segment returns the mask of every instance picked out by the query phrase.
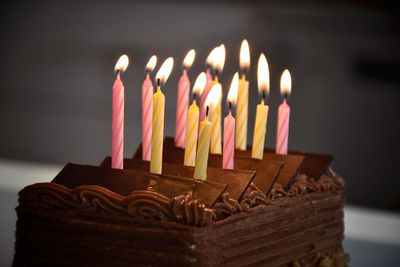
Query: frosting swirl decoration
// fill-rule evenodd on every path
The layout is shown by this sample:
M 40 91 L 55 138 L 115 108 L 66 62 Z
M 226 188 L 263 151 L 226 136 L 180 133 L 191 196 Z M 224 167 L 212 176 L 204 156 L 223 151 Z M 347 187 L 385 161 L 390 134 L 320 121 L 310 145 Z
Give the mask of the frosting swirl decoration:
M 253 207 L 273 204 L 275 200 L 287 197 L 296 197 L 315 192 L 343 192 L 346 188 L 346 182 L 330 169 L 317 181 L 304 175 L 298 175 L 294 180 L 290 188 L 286 191 L 279 183 L 275 183 L 273 187 L 267 195 L 261 191 L 252 183 L 247 189 L 240 202 L 230 197 L 229 192 L 224 193 L 212 209 L 206 208 L 204 204 L 200 199 L 196 199 L 190 194 L 178 195 L 172 199 L 156 192 L 147 190 L 143 191 L 134 191 L 125 197 L 100 186 L 92 185 L 84 185 L 71 189 L 57 183 L 39 183 L 24 188 L 19 194 L 19 204 L 18 211 L 34 213 L 53 220 L 63 217 L 71 217 L 81 213 L 89 217 L 93 215 L 105 214 L 113 216 L 140 219 L 175 222 L 181 224 L 198 227 L 202 227 L 215 221 L 220 220 L 241 212 L 250 212 Z
M 194 198 L 190 195 L 182 195 L 171 199 L 159 193 L 151 191 L 134 191 L 129 196 L 124 197 L 100 186 L 90 185 L 85 185 L 77 187 L 72 190 L 64 186 L 54 183 L 38 183 L 25 188 L 20 192 L 19 205 L 18 209 L 22 211 L 38 213 L 46 217 L 53 218 L 49 213 L 58 214 L 61 216 L 73 216 L 80 213 L 88 214 L 91 212 L 107 214 L 117 216 L 168 221 L 172 221 L 198 227 L 204 226 L 215 220 L 215 214 L 213 210 L 206 208 L 204 204 L 199 200 Z

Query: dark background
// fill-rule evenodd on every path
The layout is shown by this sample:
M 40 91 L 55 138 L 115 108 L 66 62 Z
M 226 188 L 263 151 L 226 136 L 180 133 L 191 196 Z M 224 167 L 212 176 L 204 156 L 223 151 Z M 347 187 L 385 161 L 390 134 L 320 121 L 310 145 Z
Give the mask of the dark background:
M 123 78 L 125 85 L 125 155 L 130 156 L 140 141 L 141 131 L 140 89 L 144 74 L 144 66 L 151 55 L 156 54 L 161 62 L 169 55 L 175 58 L 174 70 L 164 90 L 166 97 L 166 135 L 174 135 L 176 89 L 183 58 L 189 49 L 196 48 L 197 55 L 194 65 L 189 73 L 192 81 L 204 67 L 205 57 L 214 46 L 224 43 L 227 48 L 227 59 L 222 77 L 225 95 L 234 72 L 238 70 L 239 47 L 242 39 L 247 38 L 250 44 L 252 59 L 249 142 L 251 142 L 255 108 L 259 100 L 256 85 L 256 63 L 260 52 L 266 53 L 271 73 L 271 93 L 266 146 L 275 146 L 276 118 L 279 101 L 279 77 L 284 68 L 290 68 L 293 80 L 289 147 L 292 149 L 334 154 L 336 158 L 334 167 L 348 182 L 347 202 L 351 204 L 400 211 L 399 136 L 400 30 L 396 7 L 380 2 L 368 2 L 296 1 L 224 1 L 220 2 L 154 1 L 141 2 L 101 0 L 102 1 L 2 1 L 0 15 L 1 27 L 0 58 L 0 111 L 1 117 L 0 158 L 64 164 L 70 162 L 97 164 L 111 151 L 111 89 L 114 78 L 113 68 L 118 57 L 127 52 L 132 62 Z

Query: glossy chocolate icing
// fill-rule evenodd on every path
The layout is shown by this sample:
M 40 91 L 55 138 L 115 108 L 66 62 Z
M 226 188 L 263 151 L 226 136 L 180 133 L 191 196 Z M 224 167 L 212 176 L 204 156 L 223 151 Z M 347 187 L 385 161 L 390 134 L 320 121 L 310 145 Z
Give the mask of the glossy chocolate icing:
M 240 203 L 228 197 L 230 192 L 225 192 L 211 210 L 195 201 L 188 194 L 171 199 L 155 192 L 137 191 L 135 196 L 118 196 L 104 188 L 100 190 L 102 196 L 106 195 L 108 202 L 91 192 L 99 193 L 98 186 L 90 186 L 74 190 L 52 183 L 32 185 L 20 192 L 20 204 L 17 210 L 18 214 L 16 253 L 13 266 L 34 265 L 54 265 L 67 264 L 77 266 L 133 266 L 279 266 L 318 266 L 327 261 L 346 261 L 341 248 L 343 237 L 343 211 L 345 182 L 331 172 L 317 181 L 310 181 L 306 176 L 298 176 L 291 186 L 300 188 L 293 191 L 271 191 L 263 203 L 244 208 L 245 199 Z M 258 190 L 252 185 L 248 191 Z M 136 201 L 127 201 L 132 197 Z M 133 208 L 128 203 L 135 203 Z
M 276 181 L 271 190 L 259 189 L 256 178 L 247 188 L 243 196 L 238 198 L 233 188 L 218 179 L 199 184 L 190 179 L 167 175 L 150 175 L 145 172 L 68 164 L 64 170 L 50 183 L 44 183 L 28 186 L 20 192 L 19 199 L 14 266 L 57 266 L 61 265 L 86 266 L 324 266 L 328 264 L 346 264 L 347 260 L 341 245 L 344 230 L 343 213 L 345 182 L 330 169 L 325 169 L 319 179 L 297 174 L 287 188 Z M 165 164 L 166 169 L 171 168 L 168 172 L 186 172 L 172 164 Z M 145 164 L 127 160 L 134 166 L 144 168 Z M 220 188 L 207 195 L 215 187 Z
M 288 152 L 289 155 L 297 155 L 304 156 L 303 164 L 301 169 L 301 173 L 318 180 L 332 164 L 334 160 L 334 158 L 332 155 L 320 154 L 306 152 L 302 152 L 290 150 Z M 235 150 L 235 155 L 239 157 L 251 157 L 251 150 L 252 150 L 251 146 L 248 146 L 246 151 L 239 150 Z M 266 148 L 264 150 L 266 157 L 269 154 L 273 154 L 276 152 L 272 149 Z
M 230 197 L 236 199 L 238 202 L 242 196 L 247 189 L 251 182 L 254 180 L 256 172 L 255 171 L 235 170 L 221 170 L 223 169 L 209 167 L 207 170 L 207 181 L 222 183 L 228 185 L 226 190 L 230 192 Z M 181 164 L 174 164 L 163 162 L 163 166 L 162 173 L 168 175 L 172 175 L 180 177 L 190 178 L 193 177 L 194 169 L 195 168 L 191 167 L 185 166 Z M 125 169 L 141 171 L 148 172 L 150 164 L 149 162 L 138 159 L 124 159 L 124 167 Z M 102 167 L 106 167 L 110 168 L 111 164 L 111 157 L 106 157 L 101 164 Z M 278 173 L 279 169 L 276 169 L 275 177 Z
M 192 179 L 166 175 L 159 175 L 133 170 L 120 170 L 93 166 L 72 164 L 68 163 L 58 175 L 53 179 L 52 183 L 56 183 L 64 186 L 70 189 L 73 189 L 82 185 L 95 185 L 103 187 L 113 192 L 126 197 L 134 191 L 144 191 L 144 190 L 156 192 L 170 198 L 180 195 L 185 195 L 189 194 L 197 199 L 201 199 L 207 207 L 212 207 L 217 200 L 226 189 L 226 184 L 218 183 L 209 181 L 199 182 Z
M 45 217 L 64 216 L 73 216 L 96 217 L 96 214 L 101 214 L 110 218 L 123 218 L 146 219 L 177 222 L 192 226 L 202 227 L 212 222 L 215 218 L 215 214 L 213 210 L 205 207 L 201 200 L 195 199 L 189 194 L 184 194 L 169 198 L 162 194 L 147 190 L 134 191 L 126 196 L 119 195 L 101 186 L 93 185 L 83 185 L 70 189 L 62 185 L 55 183 L 38 183 L 25 188 L 19 193 L 20 197 L 20 202 L 26 204 L 19 207 L 19 211 L 28 210 L 33 210 Z
M 235 158 L 235 169 L 241 170 L 256 171 L 256 176 L 253 182 L 255 183 L 260 190 L 266 193 L 271 189 L 274 182 L 277 181 L 281 181 L 286 187 L 293 177 L 298 173 L 303 157 L 295 156 L 288 156 L 288 159 L 284 158 L 280 160 L 271 160 L 267 158 L 262 160 L 258 160 L 250 158 Z M 166 138 L 164 143 L 163 152 L 163 158 L 164 162 L 181 165 L 183 164 L 184 150 L 173 145 L 173 139 L 171 144 L 171 138 Z M 209 154 L 208 167 L 221 168 L 222 164 L 222 156 L 213 154 Z M 140 144 L 133 157 L 135 159 L 141 159 L 141 146 Z

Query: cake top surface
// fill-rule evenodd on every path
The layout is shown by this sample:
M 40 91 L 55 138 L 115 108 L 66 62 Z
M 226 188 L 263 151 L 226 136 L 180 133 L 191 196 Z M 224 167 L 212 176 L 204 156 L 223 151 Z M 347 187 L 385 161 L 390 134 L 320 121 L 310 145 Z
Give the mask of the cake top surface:
M 207 181 L 215 182 L 225 184 L 227 185 L 226 191 L 230 192 L 230 197 L 239 201 L 249 186 L 256 176 L 256 171 L 238 170 L 225 170 L 218 168 L 209 167 L 207 170 Z M 166 162 L 163 162 L 163 174 L 187 178 L 193 177 L 194 172 L 194 168 L 182 165 L 183 164 L 174 164 Z M 147 172 L 150 168 L 150 162 L 137 159 L 124 159 L 124 168 L 126 169 Z M 274 180 L 278 174 L 280 169 L 280 165 L 269 165 L 263 173 L 272 178 L 269 180 Z M 101 166 L 110 168 L 111 164 L 111 157 L 106 157 L 101 164 Z
M 84 185 L 94 185 L 103 187 L 113 192 L 124 196 L 128 196 L 134 191 L 150 191 L 159 193 L 167 197 L 172 198 L 176 196 L 189 194 L 197 199 L 201 199 L 207 207 L 211 207 L 218 199 L 226 189 L 227 185 L 222 183 L 218 183 L 210 181 L 198 182 L 194 180 L 175 176 L 151 174 L 147 172 L 143 172 L 135 170 L 120 170 L 93 166 L 68 163 L 57 176 L 53 179 L 52 183 L 57 183 L 71 189 Z

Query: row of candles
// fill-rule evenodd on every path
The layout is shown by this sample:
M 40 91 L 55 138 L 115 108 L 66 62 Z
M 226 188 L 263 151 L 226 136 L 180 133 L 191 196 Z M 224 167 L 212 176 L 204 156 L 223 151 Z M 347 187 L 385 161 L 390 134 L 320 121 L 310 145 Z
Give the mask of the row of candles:
M 206 60 L 206 71 L 199 74 L 193 86 L 193 102 L 189 104 L 190 86 L 190 80 L 187 73 L 195 58 L 195 50 L 190 50 L 183 61 L 183 71 L 178 83 L 178 89 L 174 145 L 185 149 L 184 160 L 184 165 L 195 167 L 194 179 L 205 180 L 209 153 L 223 155 L 223 169 L 234 169 L 234 149 L 247 150 L 247 143 L 249 83 L 247 75 L 250 65 L 250 52 L 247 40 L 243 40 L 240 51 L 240 69 L 242 74 L 240 78 L 238 71 L 234 74 L 227 97 L 229 108 L 228 114 L 224 119 L 224 126 L 223 143 L 221 139 L 222 87 L 218 79 L 223 70 L 225 61 L 225 46 L 221 45 L 213 49 Z M 160 87 L 165 84 L 172 70 L 174 62 L 172 57 L 167 58 L 161 66 L 155 77 L 157 88 L 154 94 L 151 74 L 157 63 L 157 56 L 152 56 L 146 66 L 146 77 L 142 86 L 142 159 L 150 162 L 150 172 L 160 174 L 162 170 L 162 155 L 164 132 L 165 97 Z M 120 74 L 125 71 L 129 63 L 128 56 L 122 55 L 115 66 L 117 75 L 113 88 L 112 151 L 112 168 L 123 169 L 124 115 L 124 87 Z M 267 104 L 269 92 L 269 67 L 265 56 L 262 52 L 259 57 L 257 71 L 258 90 L 261 96 L 260 104 L 256 108 L 256 116 L 253 135 L 252 158 L 259 159 L 263 158 L 268 112 L 269 108 Z M 291 91 L 291 78 L 289 70 L 284 70 L 281 77 L 280 88 L 283 100 L 278 110 L 276 153 L 283 155 L 287 154 L 289 127 L 290 108 L 287 101 Z M 236 120 L 232 113 L 232 105 L 236 105 Z M 200 108 L 197 104 L 198 96 L 200 100 Z

